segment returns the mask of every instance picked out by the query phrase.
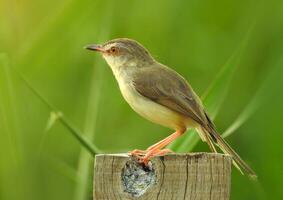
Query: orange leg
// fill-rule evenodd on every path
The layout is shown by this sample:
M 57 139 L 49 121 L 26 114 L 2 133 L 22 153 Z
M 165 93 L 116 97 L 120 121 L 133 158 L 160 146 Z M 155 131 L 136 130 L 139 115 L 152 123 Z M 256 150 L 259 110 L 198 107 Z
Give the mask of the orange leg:
M 160 150 L 169 144 L 184 133 L 185 132 L 185 128 L 184 130 L 179 130 L 175 132 L 166 138 L 159 142 L 153 145 L 148 148 L 145 155 L 141 159 L 144 164 L 147 165 L 150 158 L 154 157 L 156 155 L 163 155 L 167 153 L 168 153 L 169 150 L 167 148 L 166 151 Z
M 144 156 L 145 154 L 151 150 L 156 148 L 157 146 L 157 148 L 164 143 L 167 143 L 169 140 L 169 144 L 171 140 L 172 142 L 172 138 L 174 140 L 176 138 L 175 134 L 177 133 L 174 133 L 170 135 L 164 139 L 149 147 L 145 150 L 142 150 L 136 149 L 129 152 L 127 153 L 130 155 L 138 157 Z
M 170 135 L 164 139 L 151 146 L 146 149 L 146 151 L 149 151 L 157 147 L 161 144 L 166 143 L 166 142 L 171 140 L 173 137 L 173 141 L 175 139 L 175 135 L 173 135 L 177 132 L 174 133 Z
M 132 156 L 139 157 L 143 156 L 148 152 L 145 150 L 134 149 L 136 150 L 129 151 L 128 154 Z

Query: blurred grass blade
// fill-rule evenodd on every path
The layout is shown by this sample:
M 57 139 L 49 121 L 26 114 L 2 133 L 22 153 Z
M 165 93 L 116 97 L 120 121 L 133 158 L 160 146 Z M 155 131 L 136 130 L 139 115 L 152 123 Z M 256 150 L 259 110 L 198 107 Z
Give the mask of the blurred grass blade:
M 92 76 L 91 84 L 88 101 L 86 117 L 85 116 L 86 122 L 85 120 L 84 130 L 86 134 L 87 132 L 87 137 L 91 139 L 91 140 L 95 137 L 97 116 L 99 109 L 100 95 L 102 78 L 101 80 L 103 68 L 102 68 L 98 62 Z M 75 200 L 86 199 L 88 199 L 88 197 L 90 186 L 91 177 L 90 173 L 93 160 L 93 157 L 89 155 L 84 151 L 81 151 L 79 157 L 78 163 L 77 178 L 78 179 L 74 197 Z
M 259 106 L 260 102 L 259 103 L 258 95 L 255 95 L 252 99 L 247 105 L 242 112 L 236 119 L 226 130 L 222 135 L 223 137 L 227 137 L 233 133 L 243 124 L 247 121 L 256 110 Z
M 53 12 L 48 14 L 38 26 L 34 30 L 31 34 L 26 36 L 24 43 L 20 47 L 18 51 L 18 59 L 22 65 L 35 56 L 42 52 L 40 50 L 42 46 L 46 45 L 46 41 L 51 38 L 57 37 L 57 35 L 62 33 L 66 34 L 66 32 L 60 31 L 62 26 L 66 29 L 70 28 L 79 21 L 79 19 L 83 17 L 89 13 L 89 10 L 93 9 L 89 1 L 65 0 L 67 1 L 58 1 L 59 5 L 54 6 Z M 80 14 L 78 16 L 78 10 L 84 10 L 84 12 L 79 12 Z
M 47 132 L 53 127 L 56 122 L 57 121 L 63 116 L 62 112 L 58 111 L 59 112 L 53 111 L 50 112 L 50 117 L 49 117 L 46 125 L 45 132 Z
M 214 119 L 218 112 L 226 96 L 234 73 L 242 56 L 244 50 L 249 40 L 252 28 L 251 28 L 239 46 L 228 60 L 221 70 L 212 83 L 208 88 L 202 97 L 203 102 L 205 107 L 212 119 Z M 193 130 L 189 130 L 182 140 L 181 144 L 176 145 L 176 143 L 172 143 L 169 147 L 178 152 L 191 151 L 198 142 L 199 138 L 195 130 L 191 129 Z
M 95 68 L 93 68 L 93 73 L 90 86 L 89 93 L 89 97 L 87 103 L 87 110 L 85 120 L 84 131 L 91 140 L 95 137 L 96 129 L 97 116 L 99 111 L 99 107 L 101 92 L 102 81 L 104 69 L 101 65 L 103 65 L 100 58 L 98 62 L 95 58 Z M 93 162 L 93 157 L 88 156 L 85 151 L 81 151 L 80 153 L 78 165 L 77 178 L 78 180 L 76 190 L 75 188 L 74 200 L 79 200 L 91 198 L 87 195 L 91 193 L 91 181 L 92 176 L 90 175 L 92 167 L 91 163 Z M 104 18 L 104 22 L 105 26 L 100 32 L 97 37 L 100 41 L 106 40 L 110 34 L 111 20 L 115 3 L 111 2 L 108 6 L 108 14 Z
M 49 162 L 47 162 L 48 166 L 49 169 L 54 173 L 55 173 L 59 174 L 67 179 L 72 181 L 73 182 L 77 182 L 76 175 L 76 170 L 72 167 L 71 167 L 69 163 L 67 163 L 61 159 L 56 158 L 52 156 L 48 156 L 47 158 Z
M 270 83 L 275 79 L 272 77 L 275 73 L 276 72 L 276 65 L 273 65 L 275 68 L 273 68 L 267 72 L 264 73 L 264 79 L 254 95 L 250 101 L 245 107 L 241 113 L 240 113 L 236 119 L 226 130 L 222 135 L 223 137 L 227 137 L 233 133 L 246 122 L 259 107 L 262 104 L 269 98 L 270 98 L 266 91 L 268 91 L 270 87 L 269 85 L 271 85 Z
M 172 147 L 168 147 L 173 149 L 173 151 L 182 152 L 186 152 L 190 151 L 196 146 L 199 141 L 199 137 L 197 132 L 193 129 L 191 129 L 187 131 L 186 136 L 185 135 L 182 142 L 181 140 L 181 143 L 173 147 L 174 143 L 173 144 Z
M 238 65 L 240 57 L 240 51 L 243 48 L 239 48 L 241 49 L 236 50 L 226 63 L 214 80 L 212 83 L 205 92 L 201 99 L 202 99 L 206 109 L 212 119 L 214 119 L 218 113 L 219 110 L 226 96 L 234 73 Z
M 80 142 L 82 146 L 86 149 L 93 155 L 94 155 L 100 152 L 100 151 L 95 145 L 90 142 L 88 138 L 84 137 L 82 133 L 77 129 L 62 115 L 62 117 L 58 118 L 58 119 L 65 128 L 67 128 L 72 135 Z M 11 67 L 19 76 L 20 78 L 23 82 L 35 95 L 36 96 L 51 110 L 59 110 L 54 106 L 37 91 L 29 82 L 20 71 L 13 67 Z
M 58 120 L 59 118 L 63 116 L 62 112 L 58 111 L 59 112 L 53 111 L 51 111 L 44 131 L 43 134 L 39 147 L 39 156 L 41 156 L 41 153 L 43 149 L 44 143 L 48 133 L 52 128 Z
M 7 55 L 4 53 L 0 53 L 0 68 L 1 66 L 0 73 L 0 128 L 2 136 L 0 140 L 4 140 L 7 145 L 10 156 L 10 161 L 15 162 L 12 164 L 18 165 L 22 158 L 20 144 L 19 137 L 19 132 L 20 128 L 18 125 L 16 105 L 16 100 L 17 98 L 13 83 L 13 77 L 11 76 L 11 72 L 9 68 L 9 61 Z

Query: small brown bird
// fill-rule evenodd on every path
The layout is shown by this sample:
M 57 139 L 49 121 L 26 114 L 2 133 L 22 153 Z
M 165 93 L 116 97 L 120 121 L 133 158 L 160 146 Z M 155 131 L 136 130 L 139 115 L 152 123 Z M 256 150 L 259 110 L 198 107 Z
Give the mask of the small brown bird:
M 132 109 L 145 118 L 153 122 L 175 130 L 174 133 L 157 143 L 151 146 L 144 151 L 140 150 L 135 150 L 129 153 L 135 156 L 139 157 L 141 161 L 147 164 L 150 158 L 159 155 L 163 155 L 171 151 L 165 147 L 178 137 L 185 133 L 188 128 L 195 128 L 201 139 L 207 143 L 212 151 L 217 153 L 214 143 L 224 152 L 232 156 L 234 165 L 241 171 L 252 177 L 257 177 L 254 172 L 240 157 L 216 131 L 214 126 L 203 106 L 199 98 L 185 79 L 175 71 L 156 61 L 144 47 L 139 43 L 130 39 L 123 38 L 111 40 L 101 45 L 87 45 L 86 49 L 100 52 L 111 68 L 118 82 L 122 95 L 132 108 Z

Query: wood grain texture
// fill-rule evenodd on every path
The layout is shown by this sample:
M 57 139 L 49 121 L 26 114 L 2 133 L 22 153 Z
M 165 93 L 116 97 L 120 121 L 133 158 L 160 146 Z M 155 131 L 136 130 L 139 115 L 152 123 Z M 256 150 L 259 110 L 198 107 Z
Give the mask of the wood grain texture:
M 223 154 L 207 153 L 193 153 L 189 154 L 170 154 L 165 156 L 157 157 L 151 159 L 152 169 L 143 171 L 144 168 L 140 165 L 136 168 L 128 164 L 136 161 L 124 154 L 100 154 L 95 157 L 94 182 L 94 200 L 169 200 L 229 200 L 230 193 L 231 171 L 231 157 Z M 138 193 L 131 193 L 134 187 L 138 188 Z M 128 166 L 131 166 L 131 169 L 134 175 L 129 174 Z M 134 183 L 135 180 L 142 182 Z M 130 189 L 126 188 L 130 185 Z M 143 192 L 139 193 L 144 188 Z M 142 184 L 143 180 L 145 185 Z M 125 168 L 127 173 L 125 174 Z M 147 190 L 145 186 L 148 186 Z

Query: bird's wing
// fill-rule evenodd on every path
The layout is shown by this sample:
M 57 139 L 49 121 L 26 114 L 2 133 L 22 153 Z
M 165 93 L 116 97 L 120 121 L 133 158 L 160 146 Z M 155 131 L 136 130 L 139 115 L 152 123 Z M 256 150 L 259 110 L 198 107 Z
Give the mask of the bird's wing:
M 207 122 L 206 115 L 201 103 L 199 99 L 185 79 L 177 73 L 169 68 L 160 64 L 161 65 L 156 65 L 152 66 L 146 67 L 140 69 L 134 76 L 133 80 L 133 84 L 136 90 L 143 96 L 176 112 L 188 117 L 192 119 L 198 123 L 204 126 Z

